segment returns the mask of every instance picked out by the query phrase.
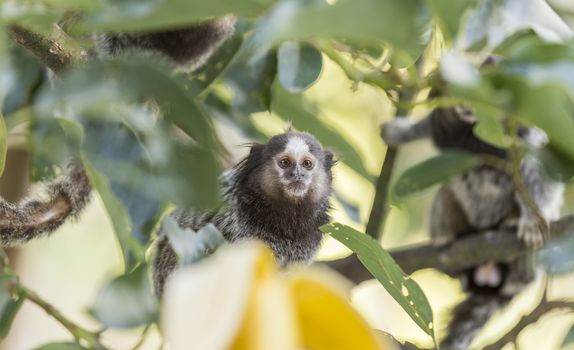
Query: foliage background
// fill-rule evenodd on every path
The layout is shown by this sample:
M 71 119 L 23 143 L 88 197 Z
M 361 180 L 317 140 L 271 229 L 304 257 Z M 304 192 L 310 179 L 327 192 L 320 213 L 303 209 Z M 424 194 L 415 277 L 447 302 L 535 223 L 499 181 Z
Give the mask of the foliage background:
M 69 317 L 88 327 L 97 325 L 85 311 L 93 304 L 102 283 L 122 272 L 122 254 L 118 248 L 108 215 L 98 198 L 77 222 L 68 224 L 50 238 L 31 243 L 20 249 L 16 262 L 22 281 L 56 305 Z M 318 81 L 302 94 L 312 106 L 308 111 L 343 138 L 358 154 L 367 173 L 373 177 L 378 175 L 386 149 L 379 136 L 379 125 L 393 117 L 394 108 L 384 91 L 366 84 L 351 82 L 338 65 L 323 55 L 324 68 Z M 375 328 L 380 328 L 401 339 L 429 345 L 429 340 L 404 313 L 378 283 L 370 280 L 354 290 L 354 302 Z M 367 220 L 374 193 L 374 185 L 347 165 L 345 157 L 336 170 L 335 183 L 340 201 L 335 201 L 334 220 L 345 223 L 362 231 Z M 426 240 L 427 214 L 430 201 L 436 188 L 414 198 L 399 203 L 395 202 L 385 227 L 383 246 L 389 249 L 394 247 Z M 47 342 L 71 339 L 65 330 L 34 306 L 26 304 L 17 317 L 10 335 L 0 346 L 6 349 L 30 349 Z M 250 122 L 247 128 L 225 118 L 218 118 L 216 124 L 219 138 L 232 153 L 232 159 L 237 160 L 245 154 L 245 150 L 238 146 L 250 139 L 246 135 L 268 136 L 284 130 L 287 121 L 267 112 L 247 113 Z M 456 282 L 435 271 L 423 270 L 414 275 L 428 297 L 439 324 L 444 324 L 444 314 L 463 296 Z M 520 341 L 521 349 L 557 348 L 574 321 L 574 317 L 566 314 L 553 314 L 526 331 Z M 534 286 L 509 312 L 492 322 L 485 337 L 502 332 L 502 328 L 511 326 L 523 311 L 529 309 L 541 286 Z M 429 142 L 423 141 L 402 147 L 394 173 L 395 177 L 405 169 L 427 158 L 435 152 Z M 128 348 L 137 342 L 141 329 L 130 331 L 113 331 L 105 333 L 118 348 Z M 574 275 L 567 273 L 553 278 L 551 292 L 557 296 L 573 296 L 568 292 L 574 290 Z M 329 259 L 348 253 L 345 248 L 327 237 L 320 258 Z M 571 213 L 574 208 L 574 188 L 569 185 L 564 213 Z M 9 138 L 12 148 L 27 147 L 17 140 L 22 131 L 13 128 Z M 151 336 L 144 348 L 155 349 L 159 341 L 156 336 Z M 429 108 L 421 105 L 412 113 L 415 118 L 424 115 Z M 560 12 L 567 21 L 574 13 L 571 9 Z M 321 127 L 311 123 L 309 131 L 314 132 Z M 348 153 L 347 149 L 334 148 L 339 152 Z M 226 94 L 225 86 L 219 88 Z

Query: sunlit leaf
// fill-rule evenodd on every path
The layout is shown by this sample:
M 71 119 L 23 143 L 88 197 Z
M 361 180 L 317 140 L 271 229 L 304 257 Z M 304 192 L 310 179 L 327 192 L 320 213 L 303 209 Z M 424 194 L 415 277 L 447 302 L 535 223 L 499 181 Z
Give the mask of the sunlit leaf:
M 430 187 L 448 180 L 454 176 L 458 175 L 480 163 L 480 159 L 476 156 L 468 153 L 452 151 L 445 151 L 438 155 L 422 162 L 408 169 L 401 174 L 394 186 L 393 193 L 400 198 L 404 198 L 417 193 Z
M 95 318 L 103 324 L 109 327 L 118 328 L 131 328 L 151 323 L 157 320 L 158 314 L 158 304 L 157 299 L 153 294 L 147 271 L 147 265 L 141 265 L 133 271 L 127 274 L 114 279 L 102 288 L 98 295 L 94 306 L 91 311 Z
M 298 93 L 307 89 L 318 79 L 322 69 L 322 57 L 320 52 L 310 45 L 302 44 L 294 42 L 285 42 L 278 48 L 278 75 L 279 81 L 286 90 L 291 93 Z
M 0 338 L 5 338 L 8 334 L 11 327 L 12 323 L 22 304 L 25 299 L 24 295 L 10 293 L 8 287 L 12 284 L 16 283 L 16 276 L 6 273 L 0 275 Z
M 365 234 L 357 231 L 347 226 L 337 223 L 322 226 L 321 230 L 345 245 L 354 252 L 362 263 L 369 271 L 382 285 L 416 323 L 422 329 L 434 339 L 434 324 L 432 310 L 428 301 L 422 290 L 415 281 L 405 274 L 392 258 L 389 253 L 382 248 L 381 244 Z

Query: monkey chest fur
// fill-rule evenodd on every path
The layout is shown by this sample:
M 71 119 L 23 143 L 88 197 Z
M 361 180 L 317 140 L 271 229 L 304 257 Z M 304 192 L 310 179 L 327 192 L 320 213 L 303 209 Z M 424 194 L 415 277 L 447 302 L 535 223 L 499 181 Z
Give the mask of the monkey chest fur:
M 515 188 L 511 177 L 508 173 L 492 167 L 486 166 L 480 166 L 469 171 L 455 179 L 447 185 L 452 192 L 465 215 L 468 223 L 471 227 L 478 230 L 485 229 L 497 226 L 504 220 L 514 216 L 513 213 L 517 211 L 517 202 L 515 196 Z

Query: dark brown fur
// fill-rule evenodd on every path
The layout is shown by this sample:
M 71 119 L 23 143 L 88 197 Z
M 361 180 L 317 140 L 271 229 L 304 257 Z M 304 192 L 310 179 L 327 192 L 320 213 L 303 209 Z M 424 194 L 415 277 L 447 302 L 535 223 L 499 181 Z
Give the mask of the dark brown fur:
M 208 223 L 213 223 L 229 242 L 247 239 L 258 239 L 267 244 L 273 251 L 279 263 L 284 266 L 290 263 L 299 262 L 306 263 L 312 260 L 320 244 L 322 235 L 318 227 L 329 222 L 328 212 L 332 178 L 331 169 L 334 164 L 332 153 L 324 150 L 314 137 L 305 133 L 288 132 L 271 138 L 267 144 L 252 146 L 250 154 L 225 175 L 224 196 L 225 205 L 219 210 L 214 212 L 196 212 L 189 210 L 176 210 L 172 215 L 182 228 L 190 228 L 196 231 Z M 316 171 L 323 172 L 327 176 L 318 178 L 326 183 L 312 183 L 311 189 L 306 196 L 296 201 L 265 192 L 262 182 L 263 178 L 262 174 L 274 155 L 282 151 L 289 137 L 302 137 L 320 163 L 316 165 Z M 162 294 L 166 277 L 176 268 L 177 260 L 166 235 L 160 232 L 154 263 L 154 274 L 155 288 L 158 295 Z M 312 191 L 324 187 L 320 194 Z

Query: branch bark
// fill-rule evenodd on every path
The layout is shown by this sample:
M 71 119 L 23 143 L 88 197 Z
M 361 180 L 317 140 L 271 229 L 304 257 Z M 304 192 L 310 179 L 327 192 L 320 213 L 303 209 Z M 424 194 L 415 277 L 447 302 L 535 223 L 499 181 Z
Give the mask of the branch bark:
M 86 60 L 88 56 L 86 50 L 76 45 L 74 41 L 55 23 L 49 36 L 45 36 L 41 34 L 33 32 L 18 26 L 12 26 L 7 30 L 15 42 L 28 50 L 48 68 L 59 76 L 67 67 L 77 64 Z
M 508 229 L 504 230 L 489 230 L 470 235 L 443 246 L 436 246 L 428 244 L 411 246 L 390 251 L 390 253 L 405 273 L 410 274 L 418 270 L 426 268 L 434 268 L 446 273 L 482 264 L 491 261 L 503 261 L 511 259 L 530 250 L 517 236 L 515 230 Z M 343 259 L 327 262 L 328 266 L 334 269 L 355 283 L 359 283 L 374 278 L 364 267 L 355 254 Z M 574 215 L 568 215 L 550 224 L 550 239 L 556 239 L 562 237 L 574 230 Z

